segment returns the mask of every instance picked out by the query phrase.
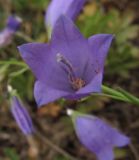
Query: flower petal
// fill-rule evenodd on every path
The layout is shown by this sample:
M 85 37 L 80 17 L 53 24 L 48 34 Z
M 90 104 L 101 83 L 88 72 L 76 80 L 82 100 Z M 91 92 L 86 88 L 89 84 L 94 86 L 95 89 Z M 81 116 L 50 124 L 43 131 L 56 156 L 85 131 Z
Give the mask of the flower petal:
M 35 75 L 38 80 L 46 84 L 46 82 L 48 86 L 58 89 L 65 90 L 72 90 L 68 80 L 68 76 L 56 60 L 56 56 L 52 51 L 51 47 L 47 44 L 39 43 L 29 43 L 19 46 L 18 48 L 20 52 L 22 57 L 29 66 Z
M 4 30 L 0 32 L 0 47 L 3 47 L 8 45 L 12 42 L 13 38 L 13 31 L 12 33 L 9 29 L 5 28 L 6 29 L 2 29 Z
M 13 38 L 14 35 L 17 30 L 19 29 L 21 22 L 18 17 L 10 16 L 9 15 L 6 26 L 0 33 L 0 47 L 4 47 L 8 45 L 12 42 Z
M 102 151 L 101 149 L 101 152 L 96 153 L 98 158 L 98 160 L 114 160 L 114 154 L 112 148 L 110 148 L 104 147 Z
M 113 143 L 116 145 L 114 146 L 121 147 L 122 147 L 129 144 L 130 143 L 130 139 L 126 136 L 122 134 L 117 131 L 117 133 L 115 132 L 116 135 L 114 136 Z
M 48 8 L 47 7 L 47 11 L 45 17 L 45 21 L 47 26 L 53 28 L 57 20 L 60 16 L 61 15 L 63 14 L 67 16 L 72 19 L 76 19 L 75 18 L 78 14 L 82 8 L 86 0 L 67 0 L 69 1 L 61 0 L 52 0 Z
M 54 89 L 49 86 L 48 86 L 45 84 L 39 81 L 38 80 L 35 84 L 34 91 L 35 101 L 36 99 L 37 104 L 39 107 L 43 105 L 51 102 L 56 100 L 60 98 L 68 95 L 69 93 L 65 91 Z
M 37 79 L 41 80 L 41 81 L 45 82 L 47 76 L 47 72 L 49 72 L 49 69 L 46 68 L 50 66 L 45 62 L 48 61 L 49 61 L 51 53 L 50 48 L 47 44 L 35 43 L 26 43 L 28 44 L 24 44 L 18 47 L 18 48 L 20 52 L 22 57 L 29 66 L 35 75 Z M 45 66 L 47 67 L 44 67 Z
M 100 160 L 113 160 L 113 154 L 112 150 L 114 146 L 119 146 L 119 142 L 118 145 L 116 144 L 116 140 L 118 140 L 118 142 L 121 140 L 122 142 L 121 146 L 128 145 L 127 138 L 125 142 L 125 135 L 124 137 L 120 137 L 121 133 L 117 130 L 106 123 L 104 122 L 100 119 L 94 116 L 92 116 L 81 114 L 77 112 L 74 113 L 72 118 L 74 123 L 77 135 L 82 144 L 91 151 L 95 153 L 97 153 L 96 154 Z
M 34 127 L 30 116 L 28 112 L 24 106 L 22 104 L 17 98 L 18 97 L 13 97 L 12 102 L 11 111 L 19 127 L 25 135 L 32 134 L 34 131 Z
M 86 71 L 84 73 L 84 77 L 86 77 L 86 80 L 87 82 L 93 79 L 91 78 L 94 77 L 98 72 L 103 71 L 104 67 L 104 64 L 106 57 L 107 54 L 110 46 L 113 39 L 113 35 L 109 34 L 97 34 L 93 36 L 88 39 L 88 41 L 90 48 L 91 52 L 90 57 L 90 61 L 86 67 Z
M 102 69 L 103 69 L 106 56 L 107 56 L 108 52 L 109 49 L 112 41 L 114 37 L 113 35 L 109 34 L 97 34 L 93 36 L 88 39 L 89 44 L 91 49 L 93 58 L 94 58 L 94 62 L 97 66 L 97 68 Z
M 60 53 L 65 56 L 68 61 L 71 62 L 72 65 L 76 75 L 78 76 L 76 77 L 80 77 L 82 78 L 84 70 L 89 60 L 90 51 L 88 42 L 81 34 L 77 28 L 74 24 L 69 18 L 62 15 L 58 20 L 54 28 L 52 35 L 52 39 L 51 43 L 55 53 Z
M 6 29 L 7 27 L 10 31 L 15 32 L 19 29 L 22 21 L 19 17 L 15 16 L 9 16 L 7 22 Z
M 99 118 L 98 118 L 91 116 L 78 116 L 76 119 L 75 123 L 76 127 L 76 131 L 78 136 L 80 140 L 87 148 L 93 152 L 97 153 L 102 151 L 105 144 L 105 147 L 112 147 L 113 145 L 111 141 L 111 136 L 112 138 L 111 131 L 109 134 L 109 128 L 105 128 L 108 126 L 104 124 L 103 123 Z
M 79 94 L 73 93 L 72 95 L 71 92 L 68 96 L 64 96 L 65 99 L 72 100 L 77 100 L 85 97 L 89 95 L 90 94 L 86 94 L 80 93 L 82 94 L 77 93 Z
M 94 77 L 90 83 L 76 92 L 76 94 L 85 94 L 96 93 L 101 92 L 101 87 L 102 83 L 103 73 L 101 72 L 99 73 Z

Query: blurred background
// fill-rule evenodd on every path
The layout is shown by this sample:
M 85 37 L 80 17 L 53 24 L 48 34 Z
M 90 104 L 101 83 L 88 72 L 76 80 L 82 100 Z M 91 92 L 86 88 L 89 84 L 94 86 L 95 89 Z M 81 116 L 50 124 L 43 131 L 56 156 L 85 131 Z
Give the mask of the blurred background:
M 35 79 L 33 75 L 26 65 L 23 65 L 23 62 L 17 50 L 17 46 L 28 42 L 48 42 L 47 34 L 44 22 L 44 15 L 50 0 L 0 0 L 0 30 L 4 28 L 7 17 L 12 14 L 19 16 L 22 20 L 21 28 L 14 37 L 13 42 L 9 45 L 0 49 L 0 160 L 28 160 L 32 159 L 45 160 L 70 160 L 64 155 L 67 153 L 80 160 L 96 160 L 95 156 L 81 145 L 76 136 L 71 121 L 63 112 L 65 106 L 69 106 L 82 112 L 96 115 L 109 122 L 131 138 L 132 142 L 130 146 L 120 149 L 115 149 L 115 160 L 139 160 L 139 107 L 131 104 L 110 99 L 109 97 L 92 96 L 84 101 L 78 103 L 60 100 L 42 107 L 38 111 L 33 96 L 33 87 Z M 116 37 L 111 47 L 109 55 L 105 64 L 105 70 L 103 83 L 113 88 L 121 87 L 139 98 L 139 16 L 139 0 L 88 0 L 84 8 L 78 18 L 76 22 L 77 25 L 86 38 L 93 34 L 100 33 L 108 33 L 115 34 Z M 7 85 L 11 85 L 18 93 L 26 104 L 36 127 L 39 132 L 40 136 L 35 139 L 37 144 L 35 150 L 28 142 L 26 138 L 19 129 L 10 112 L 10 108 L 9 95 L 7 89 Z M 63 151 L 65 154 L 60 154 L 55 148 L 55 147 Z M 36 158 L 35 157 L 36 149 L 40 155 Z M 51 144 L 46 141 L 49 139 Z

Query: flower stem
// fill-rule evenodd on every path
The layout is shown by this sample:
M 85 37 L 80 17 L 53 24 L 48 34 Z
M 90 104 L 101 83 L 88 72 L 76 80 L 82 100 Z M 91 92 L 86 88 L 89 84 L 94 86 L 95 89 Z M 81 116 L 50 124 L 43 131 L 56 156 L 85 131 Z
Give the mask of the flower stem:
M 41 133 L 37 131 L 36 135 L 42 139 L 44 143 L 60 154 L 64 156 L 70 160 L 80 160 L 76 158 L 71 155 L 67 152 L 61 148 L 60 148 L 49 140 L 48 138 L 44 137 Z
M 16 35 L 21 38 L 25 40 L 27 42 L 33 42 L 34 40 L 28 36 L 21 32 L 17 32 Z
M 0 61 L 0 65 L 7 65 L 5 64 L 10 65 L 16 65 L 20 66 L 27 67 L 27 65 L 25 63 L 14 60 L 11 60 L 7 61 Z
M 124 90 L 120 88 L 117 90 L 110 88 L 104 85 L 102 85 L 103 94 L 102 92 L 102 94 L 98 94 L 100 95 L 109 97 L 114 99 L 119 100 L 126 102 L 133 103 L 131 104 L 139 105 L 139 98 L 136 97 Z

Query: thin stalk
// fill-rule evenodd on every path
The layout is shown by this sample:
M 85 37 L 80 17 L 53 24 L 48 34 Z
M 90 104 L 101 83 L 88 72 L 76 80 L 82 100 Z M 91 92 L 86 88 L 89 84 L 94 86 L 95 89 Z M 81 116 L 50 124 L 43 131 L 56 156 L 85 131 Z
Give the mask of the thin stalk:
M 34 40 L 28 36 L 21 32 L 17 32 L 16 35 L 21 38 L 28 42 L 33 42 Z
M 0 65 L 5 65 L 3 64 L 7 65 L 5 64 L 10 65 L 16 65 L 26 67 L 27 65 L 25 63 L 13 60 L 8 60 L 10 61 L 0 61 Z
M 42 139 L 44 143 L 60 154 L 66 157 L 67 159 L 72 160 L 80 160 L 76 158 L 71 155 L 61 148 L 60 148 L 56 145 L 51 142 L 48 138 L 44 137 L 41 133 L 37 131 L 36 135 Z
M 139 98 L 138 98 L 124 90 L 120 88 L 117 90 L 115 90 L 104 85 L 102 86 L 103 92 L 102 94 L 97 94 L 99 95 L 106 96 L 114 99 L 119 100 L 126 102 L 133 103 L 131 104 L 139 105 Z
M 103 92 L 107 94 L 107 93 L 112 95 L 124 98 L 126 98 L 126 96 L 125 96 L 120 92 L 114 89 L 108 87 L 104 85 L 102 85 L 102 88 Z

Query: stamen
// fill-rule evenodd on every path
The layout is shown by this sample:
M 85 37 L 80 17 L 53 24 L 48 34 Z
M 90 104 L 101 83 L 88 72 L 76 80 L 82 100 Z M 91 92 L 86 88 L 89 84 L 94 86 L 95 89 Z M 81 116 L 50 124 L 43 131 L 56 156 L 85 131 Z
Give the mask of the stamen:
M 80 78 L 76 77 L 74 70 L 71 63 L 61 54 L 59 52 L 56 56 L 57 61 L 59 64 L 59 62 L 63 63 L 66 67 L 63 68 L 68 72 L 68 75 L 69 81 L 71 85 L 74 90 L 78 90 L 83 87 L 85 86 L 85 81 Z
M 74 90 L 78 90 L 85 86 L 85 81 L 80 78 L 74 78 L 71 82 L 72 87 Z
M 61 62 L 67 66 L 72 73 L 73 73 L 73 68 L 69 61 L 61 54 L 59 52 L 56 56 L 57 62 Z
M 57 53 L 56 56 L 57 62 L 61 62 L 63 58 L 63 56 L 59 53 Z

